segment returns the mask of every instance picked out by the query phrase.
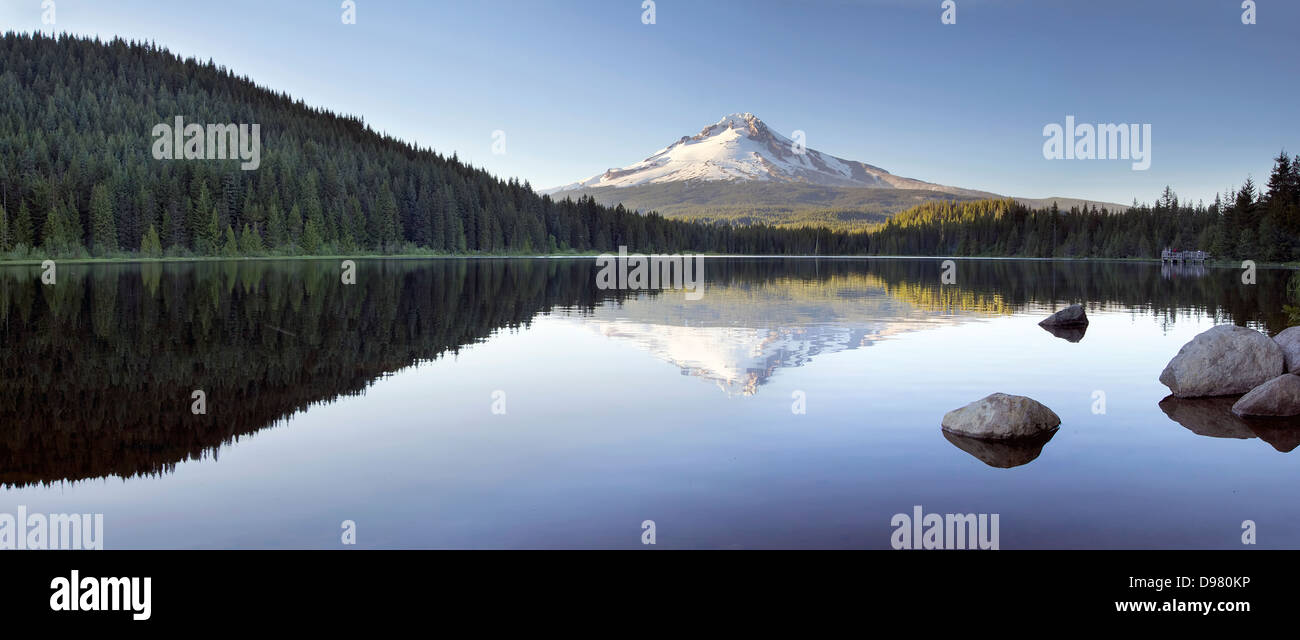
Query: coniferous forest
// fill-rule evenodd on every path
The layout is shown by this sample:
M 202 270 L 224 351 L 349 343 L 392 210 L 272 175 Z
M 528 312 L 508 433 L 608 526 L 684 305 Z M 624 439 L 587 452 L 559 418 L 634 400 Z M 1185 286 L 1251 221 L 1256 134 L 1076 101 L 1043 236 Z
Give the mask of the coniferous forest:
M 857 231 L 696 223 L 599 204 L 589 198 L 556 200 L 536 193 L 528 183 L 500 179 L 451 157 L 373 131 L 360 118 L 332 113 L 254 83 L 214 63 L 181 58 L 154 44 L 9 32 L 0 39 L 0 257 L 13 260 L 49 257 L 330 255 L 372 253 L 486 254 L 614 251 L 621 245 L 644 253 L 690 251 L 733 254 L 910 255 L 1153 258 L 1164 248 L 1209 250 L 1215 258 L 1300 261 L 1300 158 L 1280 153 L 1266 185 L 1256 186 L 1251 178 L 1207 204 L 1182 202 L 1167 188 L 1154 205 L 1134 206 L 1126 211 L 1030 209 L 1011 199 L 925 203 Z M 243 171 L 235 160 L 158 161 L 151 153 L 153 128 L 178 116 L 197 123 L 258 123 L 261 131 L 261 162 L 257 170 Z

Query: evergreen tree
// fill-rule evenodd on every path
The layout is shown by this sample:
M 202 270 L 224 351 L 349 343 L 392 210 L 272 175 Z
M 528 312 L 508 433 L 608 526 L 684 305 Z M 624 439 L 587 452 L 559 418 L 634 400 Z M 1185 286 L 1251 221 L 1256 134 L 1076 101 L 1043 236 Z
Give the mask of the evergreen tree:
M 13 247 L 11 235 L 10 225 L 7 212 L 2 204 L 0 204 L 0 252 L 9 252 Z
M 151 257 L 160 257 L 163 252 L 159 236 L 154 226 L 150 224 L 142 241 L 140 250 L 143 255 Z
M 221 236 L 219 224 L 219 217 L 215 207 L 213 207 L 208 217 L 208 222 L 200 227 L 198 231 L 198 236 L 195 245 L 198 252 L 204 255 L 217 255 L 221 249 Z
M 391 251 L 395 249 L 399 239 L 399 225 L 397 203 L 390 186 L 386 183 L 380 188 L 377 206 L 378 210 L 376 217 L 377 223 L 374 230 L 374 245 L 382 251 Z
M 270 206 L 268 215 L 266 244 L 272 248 L 280 248 L 287 244 L 288 240 L 286 224 L 280 208 L 278 204 L 273 202 Z
M 240 251 L 243 255 L 250 256 L 261 255 L 264 251 L 262 239 L 249 223 L 245 223 L 242 230 L 239 242 Z
M 84 250 L 82 228 L 76 212 L 69 207 L 65 207 L 56 200 L 47 215 L 45 224 L 42 230 L 43 238 L 43 248 L 50 256 L 75 255 Z
M 32 219 L 28 208 L 25 201 L 20 201 L 17 214 L 13 223 L 11 233 L 12 241 L 15 247 L 22 245 L 30 249 L 35 246 L 35 237 Z
M 92 192 L 91 202 L 92 248 L 97 255 L 107 255 L 118 250 L 117 233 L 113 209 L 107 187 L 101 184 L 96 186 Z
M 443 235 L 444 243 L 441 248 L 450 253 L 465 253 L 467 244 L 460 211 L 454 198 L 449 190 L 442 190 L 443 198 L 443 216 L 445 227 Z
M 291 208 L 287 220 L 288 236 L 286 239 L 286 244 L 295 244 L 299 242 L 304 228 L 304 222 L 300 205 L 295 203 Z
M 190 213 L 187 219 L 186 236 L 192 240 L 192 247 L 200 254 L 214 254 L 220 227 L 210 219 L 216 212 L 206 182 L 200 182 L 197 197 L 190 208 Z
M 220 253 L 225 257 L 236 257 L 240 255 L 239 245 L 232 227 L 227 225 L 225 230 L 224 237 Z
M 300 239 L 300 247 L 303 253 L 307 255 L 313 255 L 319 253 L 323 240 L 322 241 L 321 222 L 317 217 L 313 219 L 309 219 L 305 226 L 303 233 Z

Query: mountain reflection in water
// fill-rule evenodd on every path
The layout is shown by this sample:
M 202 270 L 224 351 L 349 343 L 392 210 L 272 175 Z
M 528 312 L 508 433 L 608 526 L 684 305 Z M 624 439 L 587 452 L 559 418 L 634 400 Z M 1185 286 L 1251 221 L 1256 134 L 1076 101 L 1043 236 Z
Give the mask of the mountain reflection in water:
M 622 292 L 597 289 L 591 259 L 360 260 L 356 285 L 341 284 L 337 261 L 249 261 L 127 265 L 60 265 L 57 285 L 41 286 L 38 267 L 0 267 L 0 484 L 19 485 L 168 472 L 181 461 L 214 455 L 219 447 L 319 404 L 361 393 L 385 375 L 483 341 L 502 329 L 528 328 L 535 317 L 548 313 L 634 345 L 733 396 L 754 396 L 782 368 L 803 366 L 826 354 L 870 346 L 902 334 L 1029 311 L 1046 313 L 1063 304 L 1084 301 L 1090 309 L 1137 309 L 1170 325 L 1189 313 L 1281 331 L 1288 273 L 1261 271 L 1257 287 L 1228 287 L 1237 271 L 1211 269 L 1209 277 L 1166 279 L 1158 265 L 961 260 L 957 285 L 941 285 L 939 259 L 708 259 L 704 298 L 684 301 L 679 292 Z M 219 419 L 191 414 L 191 391 L 204 390 L 209 405 L 222 407 Z

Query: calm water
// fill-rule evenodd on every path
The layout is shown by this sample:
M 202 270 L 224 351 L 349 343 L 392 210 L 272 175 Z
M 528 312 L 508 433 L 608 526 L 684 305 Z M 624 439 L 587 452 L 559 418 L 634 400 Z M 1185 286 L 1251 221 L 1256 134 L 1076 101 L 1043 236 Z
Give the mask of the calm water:
M 1300 547 L 1300 425 L 1245 423 L 1228 415 L 1224 402 L 1168 402 L 1157 375 L 1184 342 L 1216 323 L 1238 323 L 1274 334 L 1288 325 L 1295 271 L 1260 270 L 1256 286 L 1242 286 L 1237 269 L 1171 270 L 1153 265 L 958 260 L 956 285 L 940 286 L 940 260 L 709 259 L 703 300 L 690 301 L 679 291 L 621 294 L 596 289 L 593 260 L 360 261 L 355 285 L 341 285 L 337 261 L 60 267 L 57 285 L 41 286 L 37 267 L 0 268 L 0 512 L 104 513 L 105 548 L 340 548 L 341 521 L 356 521 L 359 547 L 568 547 L 641 548 L 641 521 L 655 520 L 659 548 L 889 547 L 891 516 L 921 504 L 927 513 L 1000 513 L 1001 548 L 1240 548 L 1241 522 L 1254 520 L 1260 547 Z M 993 448 L 945 437 L 939 427 L 943 413 L 996 391 L 1032 396 L 1058 412 L 1064 424 L 1039 450 Z M 1086 301 L 1092 323 L 1084 334 L 1055 336 L 1035 324 L 1052 309 Z M 194 389 L 207 393 L 207 415 L 191 414 Z

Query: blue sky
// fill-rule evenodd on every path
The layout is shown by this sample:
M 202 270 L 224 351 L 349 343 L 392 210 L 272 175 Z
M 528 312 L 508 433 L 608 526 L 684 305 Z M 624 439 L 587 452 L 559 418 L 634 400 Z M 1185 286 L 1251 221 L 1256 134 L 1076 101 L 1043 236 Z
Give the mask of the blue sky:
M 151 39 L 183 55 L 209 59 L 312 104 L 359 116 L 383 131 L 546 188 L 633 163 L 731 112 L 753 112 L 779 132 L 805 131 L 809 148 L 870 163 L 907 177 L 1025 197 L 1074 196 L 1120 202 L 1153 200 L 1167 183 L 1185 198 L 1207 199 L 1250 176 L 1263 183 L 1279 149 L 1300 153 L 1300 46 L 1300 1 L 1257 0 L 1257 25 L 1242 25 L 1241 0 L 957 0 L 957 25 L 941 25 L 941 0 L 656 0 L 656 24 L 642 24 L 642 0 L 395 1 L 357 0 L 357 24 L 342 24 L 341 0 L 229 0 L 221 2 L 55 0 L 57 31 Z M 1151 123 L 1153 159 L 1148 171 L 1132 171 L 1128 161 L 1045 160 L 1042 127 L 1063 121 L 1068 114 L 1083 122 Z M 0 29 L 51 30 L 41 22 L 41 0 L 0 0 Z M 494 130 L 506 132 L 505 155 L 492 154 Z

